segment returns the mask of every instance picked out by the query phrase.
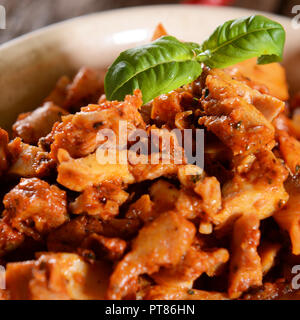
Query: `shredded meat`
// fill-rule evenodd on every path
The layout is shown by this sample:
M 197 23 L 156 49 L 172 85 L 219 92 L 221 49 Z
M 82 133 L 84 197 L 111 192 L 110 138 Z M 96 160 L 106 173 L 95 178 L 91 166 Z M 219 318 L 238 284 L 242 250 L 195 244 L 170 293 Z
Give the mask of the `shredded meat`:
M 11 165 L 8 171 L 10 175 L 29 178 L 37 177 L 39 178 L 43 177 L 48 176 L 55 165 L 54 161 L 50 158 L 49 153 L 45 152 L 41 148 L 23 143 L 20 138 L 17 138 L 8 145 L 8 150 L 10 157 L 11 161 Z
M 68 220 L 68 217 L 66 205 L 66 196 L 65 192 L 56 187 L 36 178 L 31 179 L 21 179 L 21 182 L 4 197 L 4 201 L 5 211 L 3 212 L 3 216 L 7 222 L 8 221 L 11 226 L 20 232 L 37 239 L 42 235 L 49 233 L 53 229 L 58 227 Z
M 257 249 L 260 240 L 259 219 L 253 213 L 252 215 L 245 215 L 238 219 L 234 225 L 232 245 L 232 255 L 230 265 L 229 286 L 228 293 L 230 298 L 234 299 L 240 297 L 243 292 L 254 286 L 262 286 L 262 273 L 261 260 L 258 254 Z
M 4 220 L 0 220 L 0 257 L 4 256 L 7 253 L 14 250 L 15 249 L 24 241 L 24 236 L 19 232 L 15 230 L 10 226 Z
M 289 100 L 288 88 L 284 68 L 279 64 L 257 65 L 255 58 L 221 70 L 203 67 L 203 73 L 193 82 L 161 95 L 143 106 L 142 92 L 138 89 L 121 101 L 108 101 L 104 93 L 104 71 L 82 68 L 73 79 L 66 76 L 61 77 L 42 105 L 32 112 L 21 114 L 9 132 L 0 128 L 0 193 L 3 205 L 0 209 L 0 264 L 6 267 L 6 291 L 0 290 L 0 300 L 26 300 L 151 299 L 160 300 L 299 299 L 299 291 L 292 289 L 292 267 L 300 264 L 300 93 Z M 158 25 L 153 40 L 167 34 L 163 26 Z M 199 128 L 204 134 L 199 142 Z M 197 166 L 204 159 L 203 167 Z
M 63 106 L 67 95 L 68 88 L 71 82 L 71 81 L 68 76 L 63 76 L 59 78 L 54 88 L 44 101 L 46 102 L 44 103 L 51 102 L 58 106 Z
M 212 249 L 209 251 L 203 251 L 197 244 L 190 247 L 183 260 L 179 264 L 172 268 L 165 268 L 161 269 L 158 273 L 152 275 L 152 276 L 157 284 L 165 286 L 180 287 L 188 287 L 192 285 L 194 281 L 198 278 L 204 273 L 211 277 L 215 276 L 220 268 L 229 260 L 229 252 L 225 249 Z
M 243 92 L 239 95 L 237 91 L 240 87 L 239 83 L 234 81 L 222 71 L 213 71 L 207 76 L 206 83 L 209 93 L 202 102 L 206 116 L 199 118 L 199 124 L 205 125 L 209 131 L 212 131 L 226 145 L 231 148 L 234 154 L 257 152 L 262 149 L 271 149 L 274 145 L 274 128 L 261 112 L 249 100 L 247 95 Z M 281 105 L 278 113 L 283 109 Z M 237 90 L 234 85 L 238 88 Z
M 247 85 L 240 81 L 230 80 L 230 77 L 227 77 L 227 81 L 231 81 L 231 86 L 233 91 L 239 96 L 243 97 L 244 100 L 253 105 L 263 114 L 268 121 L 272 122 L 279 114 L 285 110 L 285 106 L 284 102 L 268 94 L 268 92 L 263 94 Z M 218 73 L 218 70 L 212 72 L 213 74 Z
M 103 164 L 98 160 L 96 152 L 84 158 L 76 159 L 71 158 L 67 151 L 61 148 L 58 153 L 58 157 L 59 165 L 57 169 L 58 173 L 57 181 L 64 186 L 73 191 L 81 192 L 90 187 L 104 183 L 112 183 L 118 185 L 135 183 L 134 177 L 129 170 L 128 164 L 113 163 Z
M 47 246 L 49 251 L 58 252 L 76 252 L 83 244 L 85 240 L 94 234 L 101 235 L 107 238 L 117 238 L 125 240 L 131 239 L 136 236 L 141 226 L 139 221 L 131 219 L 111 219 L 107 221 L 103 221 L 91 216 L 79 216 L 66 223 L 57 229 L 50 232 L 47 239 Z
M 214 223 L 217 224 L 219 229 L 231 224 L 239 215 L 246 214 L 255 213 L 259 219 L 264 219 L 270 216 L 279 209 L 281 205 L 287 202 L 289 196 L 285 189 L 283 184 L 287 177 L 287 171 L 270 150 L 256 154 L 256 159 L 246 173 L 236 173 L 233 179 L 224 185 L 222 191 L 223 196 L 222 201 L 222 208 L 214 218 Z
M 126 217 L 130 219 L 138 219 L 143 222 L 148 222 L 153 220 L 158 216 L 159 212 L 155 211 L 154 204 L 151 200 L 149 195 L 143 195 L 135 202 L 131 204 L 126 214 Z
M 149 191 L 150 191 L 150 195 L 152 200 L 153 200 L 154 211 L 158 212 L 162 212 L 166 211 L 173 210 L 175 206 L 175 204 L 179 196 L 179 190 L 172 184 L 164 180 L 158 180 L 157 182 L 153 183 Z
M 56 253 L 46 253 L 40 255 L 36 261 L 13 263 L 7 264 L 7 287 L 11 295 L 11 300 L 104 300 L 110 273 L 110 266 L 103 262 L 98 261 L 91 265 L 85 262 L 80 256 L 74 254 Z
M 94 70 L 87 68 L 81 68 L 74 78 L 72 84 L 68 77 L 61 77 L 58 81 L 55 88 L 44 101 L 49 101 L 54 103 L 67 110 L 78 111 L 81 107 L 90 103 L 96 103 L 103 92 L 103 74 Z
M 176 265 L 188 250 L 193 240 L 195 233 L 195 227 L 189 222 L 175 212 L 169 211 L 160 216 L 150 224 L 145 226 L 140 232 L 138 236 L 133 242 L 132 249 L 117 266 L 110 279 L 110 283 L 108 291 L 108 299 L 120 299 L 131 294 L 136 286 L 137 278 L 140 274 L 146 273 L 151 274 L 158 271 L 160 267 Z
M 274 218 L 281 228 L 289 233 L 290 238 L 292 245 L 292 253 L 296 255 L 300 255 L 300 206 L 299 208 L 300 202 L 300 188 L 292 182 L 291 181 L 287 187 L 289 194 L 289 200 L 286 205 L 286 206 L 274 214 Z
M 197 217 L 201 218 L 203 222 L 212 222 L 215 216 L 221 208 L 221 189 L 220 184 L 215 177 L 205 177 L 205 174 L 197 166 L 197 169 L 190 165 L 179 168 L 178 177 L 184 187 L 180 190 L 176 204 L 177 211 L 189 219 L 193 219 Z M 190 175 L 193 171 L 194 175 Z
M 289 169 L 292 173 L 293 175 L 297 175 L 299 173 L 300 169 L 300 142 L 295 138 L 284 131 L 278 131 L 278 138 L 280 146 L 280 151 L 285 162 Z
M 32 112 L 19 115 L 17 122 L 13 126 L 13 132 L 14 136 L 22 138 L 23 142 L 33 145 L 37 144 L 40 138 L 47 136 L 51 131 L 54 123 L 61 121 L 61 116 L 68 114 L 65 110 L 57 106 L 50 102 L 43 104 L 43 107 L 38 108 Z
M 94 152 L 99 145 L 104 142 L 97 137 L 99 131 L 105 129 L 112 129 L 116 135 L 116 138 L 119 139 L 118 133 L 119 131 L 119 122 L 123 120 L 127 122 L 128 135 L 137 128 L 145 129 L 145 124 L 141 115 L 138 111 L 142 104 L 141 92 L 137 90 L 134 96 L 127 96 L 124 102 L 112 102 L 104 101 L 99 105 L 93 105 L 83 108 L 76 114 L 63 117 L 63 121 L 55 125 L 49 136 L 39 142 L 46 148 L 51 147 L 51 155 L 55 160 L 59 149 L 63 149 L 67 150 L 71 157 L 76 158 L 84 157 Z
M 172 91 L 172 92 L 166 95 L 162 95 L 158 97 L 153 100 L 151 118 L 157 121 L 169 124 L 169 125 L 174 127 L 174 123 L 175 119 L 177 113 L 183 112 L 183 108 L 180 103 L 181 98 L 179 92 L 175 91 Z
M 92 252 L 96 255 L 94 256 L 100 258 L 105 258 L 112 261 L 119 260 L 122 258 L 127 247 L 127 243 L 123 240 L 118 238 L 108 238 L 101 235 L 96 234 L 92 234 L 86 238 L 83 242 L 80 247 L 80 251 L 84 257 L 87 254 L 85 253 Z
M 278 63 L 273 63 L 262 65 L 257 65 L 257 59 L 253 58 L 242 62 L 235 65 L 231 67 L 226 68 L 226 72 L 228 72 L 233 78 L 246 84 L 252 88 L 256 89 L 262 93 L 266 93 L 271 95 L 280 100 L 284 101 L 288 100 L 289 96 L 286 75 L 284 68 Z
M 127 200 L 129 195 L 124 191 L 120 187 L 113 184 L 105 184 L 95 187 L 88 187 L 74 202 L 70 204 L 70 208 L 73 214 L 78 214 L 87 213 L 87 214 L 96 216 L 104 220 L 106 220 L 118 215 L 119 213 L 119 207 Z
M 71 109 L 75 110 L 89 103 L 96 103 L 103 92 L 103 82 L 101 78 L 101 74 L 99 74 L 95 71 L 91 69 L 87 68 L 82 68 L 77 74 L 72 83 L 68 87 L 66 98 L 62 106 L 67 109 Z
M 273 268 L 275 264 L 275 260 L 280 249 L 281 249 L 281 245 L 279 243 L 263 242 L 261 246 L 258 249 L 259 254 L 261 258 L 261 263 L 262 267 L 263 275 L 265 275 Z

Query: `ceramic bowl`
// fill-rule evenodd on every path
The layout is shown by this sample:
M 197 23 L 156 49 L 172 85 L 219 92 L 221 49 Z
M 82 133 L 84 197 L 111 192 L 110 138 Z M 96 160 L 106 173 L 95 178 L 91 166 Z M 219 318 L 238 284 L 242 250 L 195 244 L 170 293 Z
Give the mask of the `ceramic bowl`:
M 0 109 L 1 113 L 0 126 L 7 128 L 14 122 L 18 114 L 38 107 L 61 75 L 72 75 L 82 66 L 101 68 L 106 68 L 118 55 L 124 49 L 150 41 L 153 31 L 158 23 L 162 22 L 169 33 L 183 40 L 201 42 L 219 25 L 228 20 L 257 13 L 253 11 L 231 8 L 184 5 L 165 5 L 159 6 L 140 7 L 103 12 L 77 18 L 47 27 L 26 35 L 0 46 Z M 300 30 L 293 29 L 290 19 L 263 13 L 267 16 L 281 23 L 287 31 L 287 38 L 285 55 L 283 64 L 286 66 L 291 92 L 300 89 Z

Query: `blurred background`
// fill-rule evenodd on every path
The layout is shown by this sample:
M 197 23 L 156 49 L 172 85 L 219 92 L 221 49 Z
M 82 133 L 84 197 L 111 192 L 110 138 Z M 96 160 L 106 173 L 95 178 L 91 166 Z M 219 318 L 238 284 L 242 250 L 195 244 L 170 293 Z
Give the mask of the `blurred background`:
M 290 16 L 293 5 L 300 4 L 300 0 L 209 0 L 0 0 L 0 4 L 5 7 L 7 16 L 6 20 L 7 30 L 0 30 L 0 44 L 28 32 L 50 24 L 74 17 L 94 12 L 112 9 L 144 5 L 171 4 L 185 3 L 217 5 L 228 5 L 265 11 Z

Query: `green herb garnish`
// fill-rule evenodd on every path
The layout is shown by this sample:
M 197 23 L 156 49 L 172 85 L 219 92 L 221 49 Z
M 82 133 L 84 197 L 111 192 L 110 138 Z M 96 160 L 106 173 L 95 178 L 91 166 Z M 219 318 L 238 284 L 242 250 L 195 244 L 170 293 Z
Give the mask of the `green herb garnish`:
M 195 184 L 199 181 L 201 180 L 201 175 L 193 175 L 192 178 L 191 177 L 193 183 Z
M 186 292 L 190 295 L 194 295 L 195 293 L 195 291 L 191 289 L 190 289 Z
M 211 68 L 223 68 L 254 57 L 258 57 L 258 63 L 262 64 L 281 61 L 285 40 L 285 31 L 280 24 L 260 15 L 255 15 L 245 18 L 229 21 L 218 27 L 210 37 L 201 45 L 194 43 L 182 42 L 171 36 L 165 36 L 149 44 L 122 52 L 109 69 L 105 79 L 105 92 L 108 100 L 123 100 L 127 94 L 132 94 L 136 88 L 142 91 L 144 104 L 160 95 L 192 82 L 202 73 L 202 63 Z

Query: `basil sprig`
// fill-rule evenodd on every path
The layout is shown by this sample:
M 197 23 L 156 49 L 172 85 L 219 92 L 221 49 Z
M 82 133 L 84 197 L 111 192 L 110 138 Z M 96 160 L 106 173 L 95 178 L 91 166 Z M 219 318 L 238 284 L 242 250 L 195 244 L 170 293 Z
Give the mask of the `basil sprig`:
M 132 94 L 135 89 L 141 89 L 145 103 L 162 94 L 167 93 L 181 86 L 193 82 L 202 72 L 202 62 L 211 68 L 223 68 L 254 57 L 258 57 L 258 63 L 262 64 L 281 61 L 285 40 L 285 31 L 280 24 L 263 16 L 256 15 L 245 18 L 229 21 L 218 27 L 210 37 L 201 45 L 193 43 L 182 42 L 171 36 L 165 36 L 149 44 L 141 46 L 122 52 L 115 62 L 110 66 L 105 79 L 105 92 L 108 100 L 117 100 L 122 101 L 127 94 Z

